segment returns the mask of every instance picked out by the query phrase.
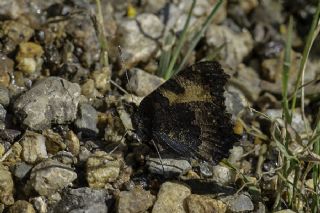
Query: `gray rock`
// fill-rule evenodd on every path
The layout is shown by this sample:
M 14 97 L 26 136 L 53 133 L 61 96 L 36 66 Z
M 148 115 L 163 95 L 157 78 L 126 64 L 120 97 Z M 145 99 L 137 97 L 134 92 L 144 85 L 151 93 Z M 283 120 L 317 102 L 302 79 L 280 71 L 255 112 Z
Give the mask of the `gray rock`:
M 10 101 L 9 93 L 8 89 L 2 86 L 0 86 L 0 104 L 6 107 L 7 106 L 9 105 Z
M 98 133 L 97 122 L 98 117 L 97 112 L 95 109 L 95 108 L 88 104 L 82 103 L 84 104 L 80 104 L 78 113 L 79 115 L 75 122 L 75 124 L 78 130 L 85 136 L 94 136 Z
M 134 92 L 137 96 L 145 96 L 149 94 L 163 83 L 164 81 L 163 79 L 155 75 L 150 74 L 140 69 L 134 68 L 129 71 L 130 77 L 129 81 L 126 87 L 128 91 Z
M 233 118 L 236 118 L 239 114 L 241 112 L 247 107 L 249 106 L 248 100 L 246 98 L 244 94 L 240 90 L 236 88 L 231 85 L 229 85 L 225 93 L 224 94 L 226 98 L 225 101 L 226 108 L 229 113 L 231 113 Z
M 60 212 L 61 213 L 106 213 L 108 212 L 108 208 L 106 204 L 107 196 L 107 194 L 105 190 L 97 190 L 85 187 L 81 188 L 68 190 L 64 193 L 63 194 L 61 199 L 56 206 L 48 211 L 50 213 Z
M 5 121 L 7 112 L 4 107 L 0 104 L 0 129 L 5 129 Z
M 169 177 L 182 175 L 184 174 L 192 168 L 190 164 L 187 160 L 180 159 L 166 158 L 162 158 L 161 160 L 158 158 L 148 158 L 146 164 L 147 162 L 148 170 L 151 172 L 149 173 L 164 175 L 165 177 Z
M 17 177 L 19 179 L 23 179 L 29 172 L 32 168 L 34 166 L 24 163 L 26 162 L 22 162 L 15 165 L 14 173 L 13 173 L 15 177 Z
M 37 192 L 41 195 L 46 196 L 53 194 L 59 190 L 64 188 L 70 184 L 77 178 L 77 174 L 70 167 L 56 161 L 49 159 L 38 164 L 33 168 L 30 177 L 30 183 L 33 188 Z
M 155 200 L 155 196 L 153 195 L 148 191 L 146 191 L 140 187 L 136 187 L 129 191 L 121 191 L 118 198 L 117 207 L 117 212 L 120 213 L 131 213 L 146 212 L 153 204 Z
M 48 128 L 52 124 L 64 124 L 73 121 L 76 117 L 78 103 L 80 99 L 80 86 L 77 84 L 69 82 L 61 78 L 57 77 L 50 77 L 33 86 L 31 89 L 22 95 L 15 101 L 14 106 L 14 111 L 16 116 L 22 123 L 23 127 L 35 130 L 42 130 Z
M 162 35 L 163 27 L 164 27 L 162 23 L 156 15 L 144 13 L 137 16 L 136 20 L 125 20 L 119 23 L 118 36 L 122 45 L 124 59 L 128 67 L 131 67 L 138 63 L 142 61 L 146 61 L 156 52 L 157 48 L 157 41 Z
M 24 161 L 31 164 L 38 162 L 48 157 L 45 140 L 46 140 L 44 136 L 35 132 L 27 131 L 22 139 L 20 143 L 22 146 L 22 152 L 21 154 Z
M 157 199 L 153 207 L 152 212 L 153 213 L 165 213 L 169 212 L 182 213 L 186 213 L 184 206 L 185 199 L 191 194 L 191 190 L 186 186 L 178 183 L 168 182 L 166 182 L 161 185 L 161 187 L 157 196 Z
M 207 30 L 206 37 L 208 45 L 215 48 L 218 48 L 224 45 L 221 51 L 219 51 L 220 55 L 227 65 L 235 68 L 238 64 L 242 62 L 244 58 L 250 53 L 253 48 L 253 40 L 251 34 L 246 30 L 244 30 L 240 33 L 236 33 L 229 29 L 229 27 L 221 25 L 222 26 L 214 25 L 210 25 Z
M 226 202 L 228 206 L 228 209 L 232 212 L 239 212 L 252 211 L 254 210 L 254 206 L 253 203 L 248 195 L 244 194 L 238 194 L 230 196 L 222 199 L 222 201 Z
M 40 197 L 35 197 L 30 199 L 34 207 L 37 212 L 38 213 L 46 213 L 48 212 L 47 208 L 47 204 L 45 199 L 43 198 L 45 197 L 38 196 Z
M 213 174 L 212 169 L 212 165 L 211 165 L 207 162 L 201 162 L 199 166 L 200 167 L 200 171 L 201 175 L 203 175 L 205 177 L 211 177 Z

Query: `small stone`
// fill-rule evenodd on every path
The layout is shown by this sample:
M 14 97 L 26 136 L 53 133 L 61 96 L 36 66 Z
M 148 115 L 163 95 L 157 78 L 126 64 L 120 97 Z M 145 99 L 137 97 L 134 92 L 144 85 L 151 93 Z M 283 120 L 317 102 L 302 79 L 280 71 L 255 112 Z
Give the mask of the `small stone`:
M 19 50 L 17 55 L 16 58 L 17 64 L 18 62 L 17 68 L 26 74 L 30 74 L 40 70 L 41 69 L 42 61 L 41 56 L 42 56 L 44 52 L 41 46 L 35 43 L 31 42 L 23 42 L 19 44 Z
M 161 187 L 157 196 L 157 199 L 153 207 L 152 212 L 153 213 L 165 213 L 169 212 L 182 213 L 186 213 L 186 211 L 184 208 L 184 202 L 187 197 L 191 194 L 191 190 L 186 186 L 178 183 L 168 182 L 166 182 L 161 185 Z
M 5 149 L 5 148 L 1 142 L 0 145 L 0 159 L 2 157 L 6 150 Z
M 230 150 L 230 154 L 228 160 L 231 164 L 235 164 L 239 163 L 239 161 L 243 158 L 244 152 L 243 147 L 239 146 L 235 146 Z
M 66 135 L 66 141 L 65 141 L 67 148 L 74 156 L 78 156 L 80 151 L 80 142 L 78 138 L 75 133 L 71 130 L 69 130 Z
M 14 64 L 13 60 L 12 60 L 5 55 L 1 53 L 0 54 L 0 87 L 1 85 L 0 95 L 0 100 L 2 99 L 2 95 L 3 91 L 1 91 L 2 90 L 3 90 L 2 88 L 6 88 L 9 86 L 10 82 L 10 78 L 9 74 L 12 74 L 14 69 Z M 2 103 L 0 101 L 1 104 L 4 104 Z
M 9 92 L 7 88 L 3 86 L 0 86 L 0 100 L 0 104 L 6 107 L 7 106 L 9 105 L 10 101 Z M 1 85 L 1 79 L 0 81 L 0 85 Z M 0 72 L 1 74 L 1 70 Z
M 221 201 L 205 196 L 193 194 L 186 198 L 186 202 L 187 208 L 189 213 L 207 213 L 211 212 L 218 213 L 222 213 L 226 212 L 227 208 L 227 205 Z
M 61 78 L 57 77 L 50 77 L 41 81 L 34 86 L 28 91 L 19 97 L 15 102 L 13 107 L 16 117 L 22 122 L 22 126 L 34 130 L 43 130 L 51 126 L 51 124 L 63 124 L 68 123 L 72 121 L 76 118 L 77 111 L 77 107 L 80 99 L 80 86 L 77 84 L 69 82 Z
M 45 138 L 43 135 L 33 132 L 29 131 L 27 131 L 22 139 L 20 143 L 22 146 L 22 159 L 26 162 L 32 164 L 33 164 L 42 160 L 46 158 L 48 158 L 46 147 Z
M 36 213 L 35 209 L 33 208 L 32 204 L 31 204 L 28 202 L 23 200 L 19 200 L 17 201 L 13 204 L 14 205 L 10 207 L 8 213 Z
M 118 198 L 117 207 L 117 212 L 120 213 L 133 213 L 146 212 L 153 204 L 155 200 L 155 196 L 153 195 L 148 191 L 146 191 L 140 187 L 136 187 L 129 191 L 121 191 Z
M 68 166 L 58 162 L 54 160 L 49 159 L 36 165 L 32 170 L 30 177 L 30 183 L 34 190 L 39 193 L 39 195 L 47 196 L 53 194 L 58 191 L 66 187 L 70 184 L 77 178 L 77 174 L 73 170 L 73 169 Z
M 249 103 L 247 99 L 241 90 L 231 85 L 230 84 L 227 88 L 226 92 L 224 94 L 226 98 L 225 103 L 227 111 L 227 112 L 231 113 L 233 118 L 237 118 L 239 114 L 240 113 L 244 111 L 249 105 Z
M 93 188 L 103 188 L 108 183 L 115 182 L 119 176 L 121 164 L 119 160 L 115 159 L 109 155 L 105 152 L 101 151 L 97 151 L 92 155 L 88 158 L 86 168 L 87 174 L 87 181 L 90 187 Z
M 235 179 L 235 174 L 228 168 L 218 165 L 213 167 L 213 179 L 219 183 L 225 185 L 226 185 L 233 182 Z
M 59 134 L 54 132 L 50 129 L 45 129 L 47 130 L 43 131 L 43 135 L 45 136 L 46 140 L 45 142 L 47 151 L 52 154 L 56 154 L 58 152 L 66 149 L 66 145 L 63 141 L 63 139 Z
M 14 188 L 14 184 L 12 176 L 10 172 L 7 168 L 0 164 L 0 202 L 6 205 L 11 205 L 14 203 L 13 192 Z
M 95 84 L 95 88 L 101 92 L 104 93 L 109 90 L 110 90 L 110 81 L 111 71 L 109 69 L 105 68 L 104 68 L 100 71 L 94 71 L 91 75 L 93 79 Z
M 33 36 L 34 32 L 34 30 L 20 21 L 16 21 L 8 20 L 9 21 L 4 21 L 2 25 L 2 29 L 4 34 L 7 38 L 4 43 L 4 47 L 3 49 L 5 53 L 9 53 L 13 51 L 16 47 L 16 46 L 22 42 L 27 41 Z
M 244 30 L 240 33 L 236 33 L 232 31 L 229 27 L 221 25 L 222 26 L 214 25 L 210 25 L 207 30 L 206 37 L 208 45 L 214 48 L 218 48 L 223 47 L 219 52 L 221 57 L 225 63 L 234 68 L 243 61 L 244 58 L 252 51 L 253 47 L 253 40 L 251 34 L 246 30 Z
M 106 204 L 106 199 L 108 195 L 107 194 L 105 190 L 97 190 L 86 187 L 81 188 L 73 189 L 68 190 L 62 194 L 61 200 L 58 203 L 50 212 L 54 212 L 65 213 L 74 212 L 99 213 L 104 213 L 108 212 L 108 208 Z
M 290 209 L 284 209 L 279 211 L 273 212 L 276 213 L 296 213 L 296 212 Z
M 35 209 L 38 213 L 45 213 L 49 212 L 47 210 L 47 204 L 44 198 L 40 196 L 39 197 L 35 197 L 31 199 L 31 201 Z
M 0 129 L 5 129 L 5 121 L 7 112 L 4 107 L 0 104 Z
M 97 111 L 91 105 L 87 104 L 83 103 L 85 104 L 80 104 L 78 113 L 79 115 L 75 122 L 75 124 L 77 128 L 83 135 L 88 137 L 97 135 L 98 133 L 97 122 L 98 118 Z
M 4 164 L 7 165 L 13 165 L 19 162 L 21 162 L 21 158 L 20 158 L 22 150 L 22 146 L 17 142 L 13 144 L 7 152 L 11 152 L 10 153 L 6 158 L 4 161 Z
M 126 64 L 130 68 L 142 61 L 147 61 L 157 50 L 157 44 L 156 40 L 159 40 L 163 32 L 163 24 L 157 16 L 150 14 L 145 13 L 137 16 L 136 20 L 125 20 L 121 22 L 118 29 L 118 36 L 122 45 L 124 59 Z
M 207 178 L 212 176 L 213 175 L 212 170 L 212 165 L 211 165 L 207 162 L 201 162 L 199 166 L 200 172 L 202 176 L 207 177 Z
M 243 1 L 239 1 L 240 7 L 246 12 L 244 13 L 248 13 L 258 6 L 259 3 L 258 0 L 241 0 Z
M 190 164 L 187 160 L 180 159 L 166 158 L 161 158 L 161 160 L 158 158 L 148 158 L 146 163 L 150 172 L 150 173 L 163 175 L 166 177 L 170 177 L 179 176 L 184 174 L 188 172 L 192 168 Z
M 163 79 L 157 76 L 148 73 L 142 70 L 137 68 L 134 68 L 129 71 L 130 77 L 128 84 L 126 86 L 127 90 L 133 92 L 138 96 L 146 96 L 149 94 L 161 85 L 164 81 Z
M 22 179 L 27 175 L 32 168 L 34 166 L 30 165 L 29 165 L 24 162 L 19 162 L 21 163 L 17 163 L 15 166 L 14 172 L 14 176 L 21 180 Z
M 222 199 L 228 206 L 228 210 L 232 212 L 239 212 L 252 211 L 254 210 L 254 206 L 251 200 L 248 195 L 244 194 L 238 194 L 230 196 L 229 196 L 223 199 Z
M 72 153 L 64 151 L 61 151 L 57 152 L 53 157 L 52 155 L 52 159 L 56 160 L 61 163 L 66 165 L 70 165 L 70 166 L 77 163 L 77 159 L 72 155 Z
M 239 64 L 237 68 L 238 70 L 237 76 L 236 80 L 238 85 L 235 85 L 245 95 L 248 100 L 253 102 L 254 101 L 258 99 L 261 91 L 260 84 L 261 81 L 259 76 L 255 70 L 250 67 L 248 67 L 243 64 Z

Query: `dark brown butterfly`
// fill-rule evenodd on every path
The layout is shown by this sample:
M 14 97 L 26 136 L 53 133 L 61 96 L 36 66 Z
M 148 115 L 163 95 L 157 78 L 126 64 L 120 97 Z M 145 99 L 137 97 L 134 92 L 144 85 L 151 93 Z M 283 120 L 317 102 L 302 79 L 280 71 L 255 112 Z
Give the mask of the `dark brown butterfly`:
M 180 155 L 190 158 L 197 158 L 217 163 L 224 157 L 228 156 L 229 150 L 237 140 L 237 136 L 233 132 L 233 127 L 230 114 L 226 113 L 224 93 L 224 87 L 229 77 L 223 70 L 218 62 L 199 62 L 183 70 L 178 74 L 169 80 L 143 99 L 137 111 L 133 117 L 133 123 L 137 134 L 143 142 L 149 142 L 152 140 L 157 144 L 163 147 L 167 147 Z

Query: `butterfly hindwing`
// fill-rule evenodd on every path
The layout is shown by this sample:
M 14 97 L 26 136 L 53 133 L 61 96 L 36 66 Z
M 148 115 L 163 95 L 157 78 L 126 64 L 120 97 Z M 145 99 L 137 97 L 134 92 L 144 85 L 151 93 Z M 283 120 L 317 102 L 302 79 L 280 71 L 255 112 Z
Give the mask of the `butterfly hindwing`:
M 217 162 L 227 155 L 229 150 L 232 146 L 236 139 L 233 133 L 230 115 L 226 113 L 223 94 L 228 75 L 224 73 L 219 63 L 215 62 L 200 62 L 182 71 L 162 85 L 145 98 L 142 101 L 133 122 L 137 130 L 138 135 L 142 136 L 143 140 L 151 140 L 162 145 L 169 147 L 177 153 L 186 157 L 194 157 L 203 159 L 208 161 Z

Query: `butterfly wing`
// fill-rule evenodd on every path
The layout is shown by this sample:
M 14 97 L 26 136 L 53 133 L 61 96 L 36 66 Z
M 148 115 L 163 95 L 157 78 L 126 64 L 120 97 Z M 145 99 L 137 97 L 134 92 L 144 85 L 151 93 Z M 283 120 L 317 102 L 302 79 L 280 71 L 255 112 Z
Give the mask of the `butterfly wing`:
M 228 75 L 224 73 L 218 62 L 200 62 L 182 71 L 155 90 L 142 101 L 134 120 L 138 135 L 142 136 L 143 140 L 153 140 L 157 143 L 167 146 L 183 156 L 200 158 L 208 161 L 217 162 L 228 155 L 228 151 L 236 140 L 233 130 L 230 115 L 226 113 L 223 94 Z

